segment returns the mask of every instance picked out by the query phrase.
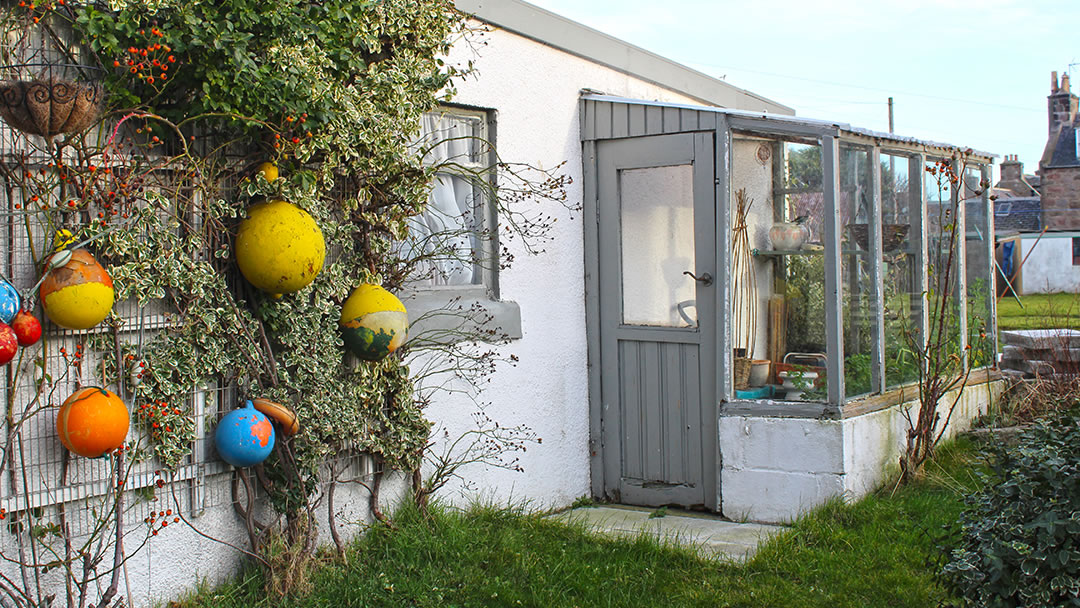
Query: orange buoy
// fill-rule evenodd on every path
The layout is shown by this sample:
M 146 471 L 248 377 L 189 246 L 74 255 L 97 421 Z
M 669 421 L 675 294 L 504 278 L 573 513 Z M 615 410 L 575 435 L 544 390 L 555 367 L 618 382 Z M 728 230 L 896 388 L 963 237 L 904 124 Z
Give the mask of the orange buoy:
M 122 399 L 113 392 L 97 387 L 84 387 L 71 395 L 61 407 L 56 422 L 58 436 L 65 447 L 73 453 L 90 458 L 98 457 L 123 445 L 129 428 L 130 420 L 128 411 Z

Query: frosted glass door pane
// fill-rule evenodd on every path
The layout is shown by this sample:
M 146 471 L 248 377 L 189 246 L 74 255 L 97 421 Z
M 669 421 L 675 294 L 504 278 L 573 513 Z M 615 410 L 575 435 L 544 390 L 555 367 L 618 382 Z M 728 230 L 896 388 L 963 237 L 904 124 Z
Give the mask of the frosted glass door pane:
M 688 165 L 622 170 L 619 175 L 621 242 L 623 324 L 674 327 L 697 326 L 695 281 L 683 272 L 695 272 L 694 216 L 692 179 L 694 167 Z

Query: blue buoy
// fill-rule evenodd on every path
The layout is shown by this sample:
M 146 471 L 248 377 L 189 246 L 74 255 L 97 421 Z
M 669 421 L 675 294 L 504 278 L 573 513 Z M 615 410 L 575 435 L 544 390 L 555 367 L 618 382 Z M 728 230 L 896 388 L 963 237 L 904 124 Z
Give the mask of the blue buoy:
M 268 417 L 255 409 L 252 401 L 248 400 L 243 408 L 236 409 L 226 414 L 218 424 L 215 433 L 215 445 L 220 456 L 227 462 L 237 467 L 248 467 L 262 462 L 268 457 L 274 446 L 275 436 L 273 426 Z

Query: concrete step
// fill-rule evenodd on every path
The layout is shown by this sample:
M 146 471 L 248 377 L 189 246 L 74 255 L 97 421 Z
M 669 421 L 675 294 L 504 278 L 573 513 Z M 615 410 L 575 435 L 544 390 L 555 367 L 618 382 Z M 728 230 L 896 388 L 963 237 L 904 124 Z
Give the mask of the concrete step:
M 632 537 L 644 533 L 659 539 L 694 548 L 704 557 L 741 561 L 745 561 L 753 556 L 761 542 L 787 528 L 783 526 L 732 522 L 715 515 L 666 508 L 662 517 L 649 517 L 658 510 L 650 508 L 616 505 L 577 508 L 551 516 L 557 520 L 582 522 L 589 528 L 603 535 Z

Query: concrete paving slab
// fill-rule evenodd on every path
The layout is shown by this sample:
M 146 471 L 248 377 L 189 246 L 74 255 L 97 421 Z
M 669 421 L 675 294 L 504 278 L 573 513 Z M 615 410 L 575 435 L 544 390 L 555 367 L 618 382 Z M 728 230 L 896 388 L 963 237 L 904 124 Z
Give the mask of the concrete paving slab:
M 579 522 L 601 534 L 632 537 L 643 533 L 681 545 L 696 548 L 702 556 L 745 562 L 755 553 L 759 544 L 773 535 L 786 529 L 782 526 L 731 522 L 714 515 L 667 508 L 662 517 L 650 517 L 657 509 L 616 505 L 605 505 L 573 509 L 551 516 L 557 520 Z
M 1080 331 L 1068 329 L 1042 329 L 1040 330 L 1013 330 L 1000 332 L 1005 344 L 1028 348 L 1045 349 L 1080 348 Z

